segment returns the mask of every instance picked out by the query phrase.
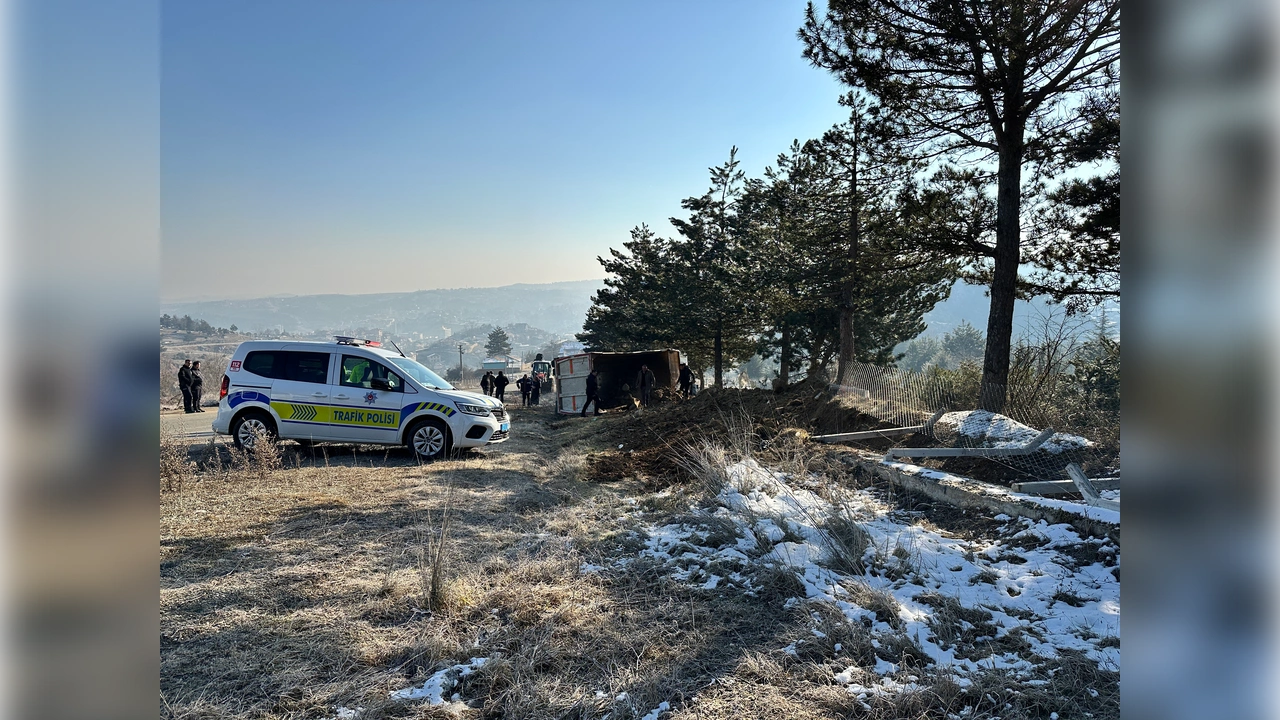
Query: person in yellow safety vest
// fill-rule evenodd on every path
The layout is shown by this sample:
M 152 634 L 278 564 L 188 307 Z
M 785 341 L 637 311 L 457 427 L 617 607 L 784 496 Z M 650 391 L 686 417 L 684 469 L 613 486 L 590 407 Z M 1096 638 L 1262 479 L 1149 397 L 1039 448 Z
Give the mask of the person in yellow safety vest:
M 369 361 L 361 358 L 358 362 L 349 368 L 346 380 L 348 384 L 352 385 L 363 386 L 366 374 L 370 365 Z

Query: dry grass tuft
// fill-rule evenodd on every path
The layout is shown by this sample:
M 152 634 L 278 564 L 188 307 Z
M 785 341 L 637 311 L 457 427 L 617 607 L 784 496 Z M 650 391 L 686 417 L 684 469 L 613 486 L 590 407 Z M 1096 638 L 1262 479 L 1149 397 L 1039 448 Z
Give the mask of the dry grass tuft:
M 822 537 L 830 558 L 829 563 L 835 570 L 849 575 L 860 576 L 865 572 L 866 566 L 864 558 L 871 543 L 870 537 L 864 528 L 853 520 L 847 510 L 841 508 L 831 512 L 822 525 Z
M 278 440 L 264 433 L 257 432 L 253 449 L 231 447 L 231 463 L 241 476 L 250 478 L 260 482 L 270 479 L 272 475 L 284 467 L 284 456 Z
M 932 608 L 933 612 L 928 623 L 939 646 L 945 649 L 958 645 L 962 646 L 961 651 L 956 654 L 961 657 L 970 657 L 975 653 L 963 651 L 971 648 L 982 639 L 987 639 L 986 645 L 996 636 L 997 629 L 992 622 L 992 613 L 980 607 L 966 607 L 956 598 L 933 591 L 928 591 L 915 596 L 915 600 Z
M 455 486 L 448 482 L 443 508 L 437 515 L 438 521 L 433 523 L 431 509 L 426 510 L 426 529 L 423 542 L 419 547 L 418 568 L 422 596 L 427 609 L 438 612 L 447 606 L 456 609 L 460 605 L 458 592 L 449 592 L 446 586 L 445 563 L 455 499 Z
M 870 611 L 875 614 L 877 621 L 886 623 L 896 630 L 903 628 L 903 621 L 900 615 L 901 606 L 892 594 L 884 590 L 873 588 L 861 580 L 852 580 L 842 584 L 843 588 L 849 593 L 850 601 L 862 608 Z
M 166 431 L 162 429 L 160 437 L 159 454 L 159 472 L 162 491 L 181 491 L 185 483 L 195 474 L 197 464 L 190 460 L 189 443 L 177 433 Z
M 682 442 L 678 447 L 679 456 L 677 460 L 678 465 L 685 470 L 707 500 L 719 495 L 722 490 L 729 486 L 730 480 L 726 467 L 734 462 L 724 447 L 717 443 L 705 438 Z

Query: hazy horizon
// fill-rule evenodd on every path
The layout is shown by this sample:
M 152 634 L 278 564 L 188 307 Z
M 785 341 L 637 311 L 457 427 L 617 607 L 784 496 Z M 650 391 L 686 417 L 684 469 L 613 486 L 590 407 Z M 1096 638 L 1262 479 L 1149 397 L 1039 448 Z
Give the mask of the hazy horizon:
M 603 282 L 606 278 L 605 274 L 600 277 L 569 279 L 540 282 L 517 282 L 498 285 L 463 285 L 428 287 L 406 290 L 391 290 L 364 292 L 334 293 L 324 293 L 288 292 L 269 294 L 251 294 L 239 296 L 215 295 L 180 297 L 160 297 L 158 305 L 168 305 L 207 302 L 264 300 L 276 298 L 303 297 L 325 295 L 354 296 L 366 296 L 423 292 L 502 288 L 525 285 L 547 285 L 594 282 Z

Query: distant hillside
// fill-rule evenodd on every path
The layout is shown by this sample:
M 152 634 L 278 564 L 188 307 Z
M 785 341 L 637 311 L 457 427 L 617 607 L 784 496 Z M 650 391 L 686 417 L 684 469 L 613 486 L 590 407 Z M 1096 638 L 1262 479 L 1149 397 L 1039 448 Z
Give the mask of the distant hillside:
M 940 304 L 923 317 L 928 326 L 921 336 L 941 336 L 954 329 L 964 320 L 985 333 L 990 307 L 990 298 L 986 296 L 986 287 L 957 282 L 948 300 Z M 1030 301 L 1020 301 L 1015 302 L 1014 336 L 1018 337 L 1028 330 L 1028 322 L 1053 312 L 1064 312 L 1063 306 L 1051 304 L 1046 297 L 1038 297 Z M 1120 320 L 1117 304 L 1109 304 L 1108 320 L 1113 324 L 1113 330 L 1118 332 Z
M 199 317 L 216 326 L 236 325 L 244 331 L 255 332 L 277 329 L 293 334 L 361 327 L 385 329 L 402 336 L 418 332 L 432 338 L 468 327 L 525 323 L 558 335 L 571 335 L 580 331 L 593 293 L 604 285 L 602 279 L 541 284 L 519 284 L 493 288 L 462 288 L 386 294 L 289 296 L 242 300 L 198 301 L 160 304 L 160 311 L 171 315 Z

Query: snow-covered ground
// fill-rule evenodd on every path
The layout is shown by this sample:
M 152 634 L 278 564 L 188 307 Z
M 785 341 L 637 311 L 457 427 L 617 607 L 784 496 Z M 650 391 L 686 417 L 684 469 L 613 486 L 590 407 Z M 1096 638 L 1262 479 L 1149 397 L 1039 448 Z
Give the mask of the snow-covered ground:
M 1000 515 L 960 537 L 928 522 L 922 513 L 901 510 L 870 490 L 853 490 L 834 485 L 817 476 L 798 478 L 770 470 L 749 459 L 725 467 L 728 482 L 711 503 L 690 509 L 697 521 L 646 525 L 632 531 L 643 543 L 637 553 L 582 563 L 581 573 L 626 573 L 636 563 L 657 562 L 668 577 L 700 593 L 736 593 L 776 603 L 778 595 L 765 593 L 769 573 L 790 572 L 796 579 L 797 594 L 780 602 L 812 619 L 811 636 L 775 650 L 801 658 L 809 643 L 821 642 L 833 616 L 869 641 L 874 654 L 860 654 L 855 664 L 841 663 L 831 679 L 869 709 L 875 700 L 926 689 L 924 676 L 949 678 L 961 688 L 981 687 L 980 674 L 997 671 L 1028 688 L 1046 684 L 1046 664 L 1068 652 L 1086 658 L 1103 671 L 1120 671 L 1119 547 L 1109 541 L 1081 536 L 1069 526 Z M 391 699 L 439 706 L 460 701 L 452 691 L 460 680 L 483 667 L 486 657 L 435 671 L 423 684 L 391 692 Z M 655 720 L 671 711 L 664 701 L 644 715 L 644 720 Z M 336 708 L 338 720 L 360 718 L 362 709 Z
M 1119 671 L 1119 548 L 1107 541 L 1081 537 L 1069 526 L 998 516 L 1003 528 L 989 537 L 962 539 L 922 523 L 918 515 L 894 510 L 868 491 L 848 491 L 835 503 L 783 475 L 746 460 L 728 467 L 730 482 L 718 496 L 714 508 L 700 510 L 722 525 L 731 522 L 734 538 L 696 524 L 649 526 L 641 556 L 666 565 L 672 578 L 698 590 L 757 595 L 756 572 L 770 566 L 788 568 L 800 581 L 804 593 L 786 601 L 791 606 L 819 602 L 838 609 L 848 621 L 869 628 L 877 659 L 874 667 L 850 667 L 835 677 L 858 696 L 911 689 L 912 678 L 887 650 L 909 640 L 936 670 L 951 672 L 962 687 L 980 670 L 1006 670 L 1033 683 L 1037 665 L 1066 651 L 1078 651 L 1106 670 Z M 865 549 L 859 559 L 865 572 L 848 572 L 848 549 L 827 528 L 840 526 L 850 520 L 865 531 Z M 892 597 L 896 617 L 884 616 L 884 596 Z M 624 568 L 636 558 L 620 558 L 613 565 Z M 606 571 L 602 566 L 583 567 L 584 572 Z

